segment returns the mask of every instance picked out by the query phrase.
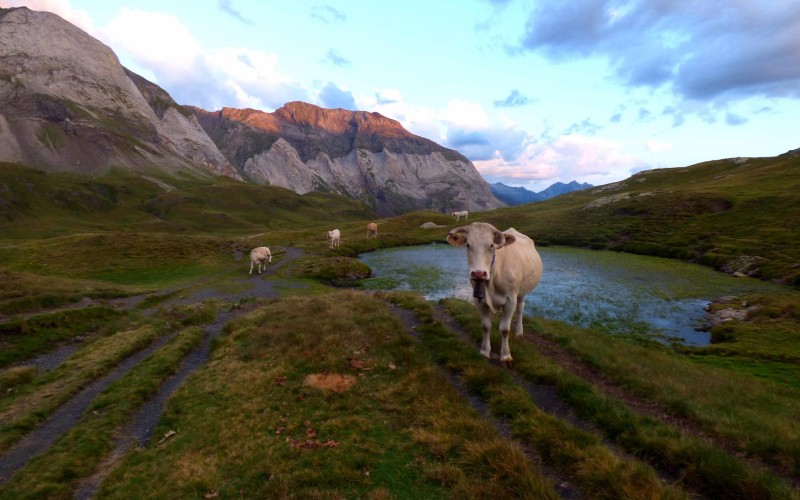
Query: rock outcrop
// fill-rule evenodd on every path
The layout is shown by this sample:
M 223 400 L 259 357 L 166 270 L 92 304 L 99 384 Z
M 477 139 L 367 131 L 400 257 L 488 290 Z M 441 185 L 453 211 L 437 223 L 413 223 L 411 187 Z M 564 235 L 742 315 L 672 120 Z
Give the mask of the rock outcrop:
M 380 215 L 389 216 L 420 209 L 448 212 L 455 210 L 481 211 L 503 206 L 469 160 L 457 152 L 406 131 L 400 123 L 376 113 L 323 108 L 300 102 L 289 103 L 272 113 L 226 108 L 215 113 L 177 104 L 165 90 L 124 68 L 110 48 L 56 15 L 22 8 L 0 9 L 0 161 L 18 163 L 46 171 L 68 171 L 101 176 L 116 167 L 139 172 L 156 180 L 163 173 L 209 177 L 223 175 L 251 182 L 285 187 L 299 193 L 321 191 L 341 193 L 362 201 Z
M 238 175 L 198 124 L 194 115 L 176 104 L 162 89 L 124 69 L 112 50 L 83 31 L 54 14 L 21 8 L 0 9 L 0 161 L 21 163 L 44 170 L 74 171 L 94 175 L 102 174 L 115 167 L 141 171 L 190 171 L 199 175 Z
M 459 153 L 408 132 L 396 121 L 375 113 L 322 108 L 302 102 L 290 102 L 273 113 L 225 108 L 214 113 L 194 108 L 201 124 L 227 158 L 245 178 L 253 182 L 285 187 L 300 193 L 312 191 L 332 191 L 365 201 L 380 215 L 394 215 L 413 210 L 426 209 L 443 212 L 458 210 L 481 211 L 503 206 L 469 160 Z

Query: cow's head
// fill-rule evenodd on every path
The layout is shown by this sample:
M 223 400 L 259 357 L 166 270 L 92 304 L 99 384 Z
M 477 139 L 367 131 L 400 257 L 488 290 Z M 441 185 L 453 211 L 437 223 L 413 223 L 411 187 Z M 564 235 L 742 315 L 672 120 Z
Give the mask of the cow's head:
M 487 223 L 477 222 L 469 225 L 453 229 L 448 233 L 447 242 L 454 246 L 465 246 L 467 250 L 467 257 L 469 272 L 469 278 L 473 285 L 475 297 L 483 297 L 479 291 L 491 278 L 496 254 L 496 250 L 515 242 L 515 237 L 511 234 L 506 234 Z

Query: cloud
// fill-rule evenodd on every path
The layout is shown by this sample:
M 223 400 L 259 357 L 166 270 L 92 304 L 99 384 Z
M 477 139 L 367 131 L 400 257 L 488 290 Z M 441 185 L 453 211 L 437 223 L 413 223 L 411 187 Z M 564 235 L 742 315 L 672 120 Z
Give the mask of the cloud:
M 497 179 L 509 184 L 529 183 L 534 182 L 544 187 L 557 181 L 566 182 L 576 180 L 597 185 L 613 181 L 626 176 L 634 169 L 639 168 L 643 165 L 642 161 L 621 151 L 621 145 L 605 139 L 572 134 L 562 136 L 551 142 L 529 142 L 518 156 L 507 157 L 498 152 L 490 160 L 474 162 L 483 177 Z
M 800 9 L 800 2 L 782 1 L 741 0 L 736 2 L 691 2 L 636 0 L 621 3 L 617 0 L 587 0 L 580 2 L 563 2 L 559 0 L 540 0 L 530 12 L 519 48 L 540 53 L 553 60 L 598 57 L 608 60 L 618 78 L 628 86 L 657 88 L 664 86 L 684 98 L 703 100 L 723 99 L 732 100 L 756 96 L 800 98 Z
M 455 125 L 461 128 L 471 129 L 488 128 L 489 124 L 489 117 L 481 106 L 475 103 L 457 99 L 448 102 L 447 107 L 439 111 L 438 115 L 440 120 L 447 123 Z
M 311 17 L 318 19 L 328 24 L 335 22 L 345 22 L 348 17 L 333 7 L 328 5 L 323 5 L 321 6 L 316 6 L 312 7 Z
M 254 23 L 251 19 L 243 17 L 238 11 L 233 8 L 231 0 L 218 0 L 218 5 L 219 9 L 228 14 L 247 25 L 251 25 Z
M 336 51 L 334 49 L 330 49 L 323 60 L 328 62 L 335 66 L 345 67 L 350 65 L 350 61 L 342 56 Z
M 340 108 L 355 111 L 357 109 L 354 97 L 352 93 L 341 89 L 332 82 L 329 81 L 321 91 L 319 97 L 324 108 Z
M 577 133 L 592 136 L 596 135 L 597 132 L 602 129 L 602 127 L 592 122 L 591 118 L 587 118 L 582 121 L 578 123 L 573 124 L 565 131 L 564 135 L 569 135 Z
M 728 125 L 735 126 L 742 125 L 748 122 L 747 118 L 741 116 L 734 113 L 726 113 L 726 122 Z
M 191 33 L 175 16 L 126 8 L 110 21 L 108 25 L 98 31 L 97 35 L 118 52 L 122 52 L 140 68 L 145 68 L 160 86 L 164 87 L 177 102 L 214 110 L 224 106 L 237 107 L 249 107 L 266 110 L 276 109 L 289 101 L 298 100 L 310 101 L 309 91 L 278 70 L 278 56 L 263 51 L 243 48 L 204 49 Z
M 677 127 L 681 125 L 685 122 L 685 118 L 684 113 L 672 106 L 668 106 L 662 111 L 662 115 L 667 116 L 671 116 L 673 121 L 673 127 Z
M 398 103 L 402 101 L 402 96 L 399 90 L 395 89 L 384 89 L 375 92 L 376 105 L 386 105 L 391 104 Z
M 529 134 L 524 131 L 506 127 L 498 126 L 476 130 L 469 130 L 460 128 L 451 124 L 447 130 L 447 134 L 442 144 L 460 152 L 474 162 L 491 160 L 498 155 L 505 157 L 515 157 L 521 154 L 529 140 Z
M 59 16 L 85 31 L 92 34 L 95 30 L 91 17 L 85 10 L 72 7 L 68 0 L 4 0 L 0 6 L 5 8 L 20 7 L 27 7 L 32 10 L 39 11 L 45 11 L 53 13 Z
M 526 105 L 535 101 L 519 93 L 518 89 L 513 89 L 509 95 L 509 96 L 502 100 L 498 100 L 494 101 L 494 107 L 517 107 Z
M 645 141 L 645 147 L 648 152 L 654 152 L 656 153 L 667 150 L 672 148 L 673 144 L 653 140 Z

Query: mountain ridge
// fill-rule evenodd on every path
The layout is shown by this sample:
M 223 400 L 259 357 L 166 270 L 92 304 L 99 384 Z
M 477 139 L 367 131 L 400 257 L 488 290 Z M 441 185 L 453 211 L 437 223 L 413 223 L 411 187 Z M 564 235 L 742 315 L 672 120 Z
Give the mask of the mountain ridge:
M 399 122 L 374 112 L 327 109 L 303 102 L 290 102 L 272 113 L 249 109 L 224 108 L 214 112 L 176 103 L 164 89 L 122 66 L 112 49 L 56 15 L 21 7 L 0 10 L 0 160 L 48 171 L 65 171 L 100 177 L 117 167 L 155 177 L 182 175 L 211 179 L 220 175 L 247 182 L 285 187 L 301 194 L 313 191 L 341 193 L 363 202 L 380 215 L 395 215 L 418 209 L 483 211 L 503 206 L 469 160 L 457 152 L 405 130 Z
M 301 194 L 312 191 L 337 192 L 362 200 L 383 217 L 414 210 L 427 209 L 442 212 L 461 210 L 481 211 L 504 206 L 503 202 L 494 197 L 488 184 L 469 160 L 459 153 L 405 130 L 400 123 L 377 113 L 321 108 L 312 104 L 295 101 L 288 103 L 272 113 L 252 109 L 240 110 L 228 108 L 213 112 L 191 107 L 200 124 L 243 178 L 256 183 L 285 187 Z
M 523 187 L 517 187 L 509 186 L 499 182 L 490 184 L 493 194 L 502 201 L 511 206 L 521 204 L 541 201 L 574 191 L 595 187 L 591 184 L 587 183 L 579 183 L 574 180 L 568 183 L 557 182 L 542 191 L 536 192 L 531 191 Z

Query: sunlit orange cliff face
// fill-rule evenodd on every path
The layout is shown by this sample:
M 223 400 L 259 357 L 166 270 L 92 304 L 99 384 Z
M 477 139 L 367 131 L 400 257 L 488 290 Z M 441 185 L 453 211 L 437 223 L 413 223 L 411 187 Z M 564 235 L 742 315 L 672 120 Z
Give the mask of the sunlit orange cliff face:
M 223 117 L 236 121 L 245 123 L 264 132 L 280 133 L 282 125 L 287 123 L 315 128 L 333 134 L 345 134 L 354 131 L 358 133 L 379 135 L 385 137 L 414 137 L 414 135 L 405 130 L 399 122 L 377 113 L 339 109 L 327 109 L 303 102 L 296 101 L 288 103 L 273 113 L 268 113 L 251 109 L 243 109 L 223 108 L 221 112 Z

